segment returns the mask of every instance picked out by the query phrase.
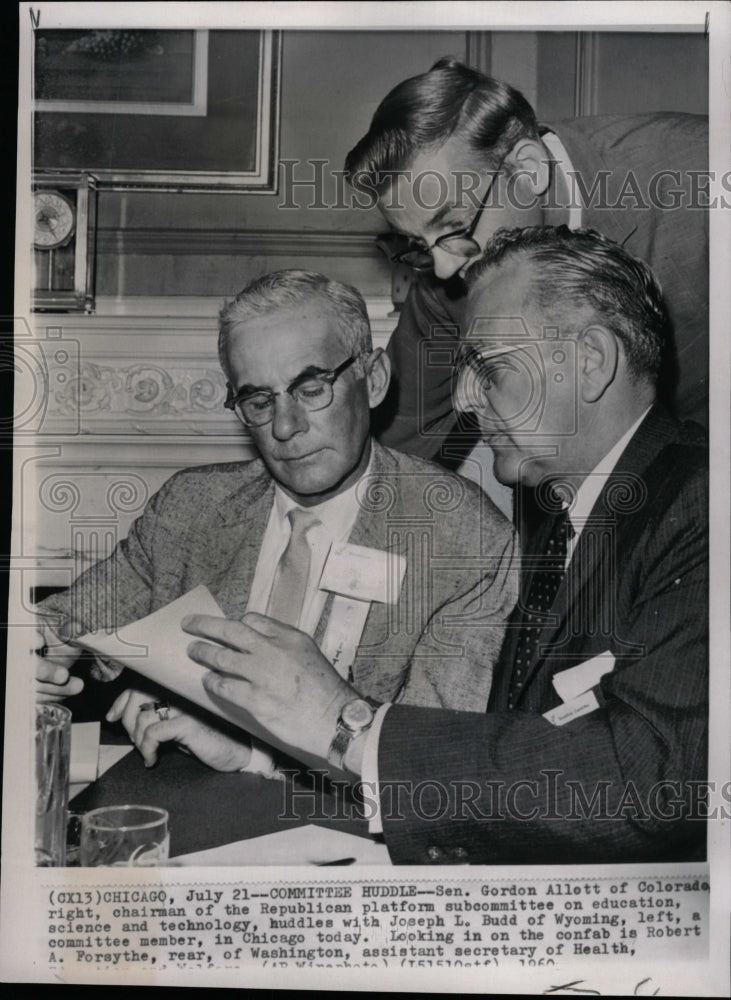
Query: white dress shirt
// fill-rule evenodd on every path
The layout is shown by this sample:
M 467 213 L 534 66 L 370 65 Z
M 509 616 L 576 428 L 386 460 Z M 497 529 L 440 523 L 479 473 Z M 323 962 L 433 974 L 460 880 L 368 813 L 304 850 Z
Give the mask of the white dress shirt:
M 566 567 L 569 565 L 581 533 L 594 506 L 625 448 L 649 412 L 649 406 L 616 443 L 610 451 L 597 465 L 591 473 L 584 478 L 569 509 L 569 517 L 575 535 L 567 544 Z
M 648 407 L 583 481 L 579 487 L 569 511 L 569 516 L 574 532 L 574 537 L 567 548 L 566 567 L 569 563 L 578 540 L 592 509 L 623 452 L 649 411 Z M 375 814 L 369 821 L 369 833 L 374 834 L 383 832 L 380 810 L 380 800 L 378 780 L 378 745 L 382 726 L 389 704 L 385 704 L 380 706 L 368 731 L 363 751 L 361 779 L 374 803 Z
M 370 471 L 371 461 L 359 479 L 344 492 L 320 504 L 306 508 L 322 523 L 308 530 L 306 537 L 311 553 L 310 569 L 306 593 L 298 627 L 311 635 L 315 633 L 328 593 L 317 588 L 329 549 L 333 544 L 347 541 L 360 510 L 356 494 L 359 483 Z M 274 500 L 262 541 L 246 610 L 266 614 L 279 561 L 288 544 L 291 533 L 288 512 L 299 505 L 276 484 Z
M 554 160 L 557 170 L 563 177 L 570 197 L 568 225 L 571 230 L 577 229 L 582 226 L 582 205 L 575 201 L 577 194 L 575 186 L 569 177 L 573 178 L 575 175 L 573 166 L 567 151 L 557 135 L 552 132 L 548 132 L 541 136 L 541 140 L 549 151 Z
M 328 593 L 317 588 L 330 547 L 336 543 L 347 541 L 357 518 L 360 509 L 356 494 L 358 486 L 371 469 L 373 453 L 364 474 L 348 489 L 323 503 L 307 508 L 321 523 L 308 531 L 306 537 L 311 553 L 311 558 L 308 582 L 298 627 L 310 635 L 314 634 L 323 611 Z M 289 542 L 291 530 L 288 512 L 299 505 L 275 483 L 274 500 L 262 541 L 246 610 L 262 614 L 266 613 L 279 561 Z M 251 737 L 252 757 L 243 771 L 258 773 L 268 777 L 277 777 L 278 773 L 271 750 L 261 741 Z

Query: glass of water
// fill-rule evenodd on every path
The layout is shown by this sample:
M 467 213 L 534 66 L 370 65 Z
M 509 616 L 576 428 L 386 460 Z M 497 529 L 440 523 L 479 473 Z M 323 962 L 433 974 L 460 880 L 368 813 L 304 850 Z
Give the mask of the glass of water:
M 82 867 L 108 866 L 123 867 L 146 867 L 163 865 L 168 861 L 169 849 L 168 811 L 158 807 L 135 805 L 122 805 L 97 808 L 83 815 L 81 820 L 80 863 Z
M 35 863 L 41 867 L 56 867 L 65 865 L 66 855 L 66 835 L 71 732 L 71 711 L 60 704 L 48 703 L 36 705 L 35 745 L 36 801 L 35 846 Z

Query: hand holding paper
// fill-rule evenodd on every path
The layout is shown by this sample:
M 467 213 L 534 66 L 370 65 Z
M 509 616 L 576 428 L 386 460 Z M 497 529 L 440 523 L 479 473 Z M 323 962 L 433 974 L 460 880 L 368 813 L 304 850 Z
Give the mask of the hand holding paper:
M 36 697 L 39 702 L 56 702 L 79 693 L 84 687 L 82 678 L 70 676 L 69 669 L 78 658 L 79 650 L 61 641 L 46 622 L 40 620 L 36 629 L 34 650 L 36 654 Z
M 213 698 L 233 707 L 245 709 L 277 741 L 321 759 L 326 758 L 342 705 L 359 696 L 324 657 L 313 640 L 302 632 L 261 615 L 249 613 L 239 622 L 195 614 L 183 621 L 183 628 L 189 633 L 214 642 L 194 641 L 188 648 L 189 657 L 216 672 L 205 675 L 203 685 Z
M 326 755 L 341 706 L 358 695 L 328 662 L 308 635 L 260 615 L 246 614 L 242 622 L 227 620 L 206 587 L 200 585 L 142 620 L 123 627 L 111 635 L 101 631 L 75 639 L 75 643 L 122 664 L 286 752 L 301 757 L 314 756 L 318 765 Z M 209 641 L 190 642 L 191 634 Z M 311 726 L 313 718 L 320 721 L 316 727 Z M 187 617 L 185 632 L 180 622 Z

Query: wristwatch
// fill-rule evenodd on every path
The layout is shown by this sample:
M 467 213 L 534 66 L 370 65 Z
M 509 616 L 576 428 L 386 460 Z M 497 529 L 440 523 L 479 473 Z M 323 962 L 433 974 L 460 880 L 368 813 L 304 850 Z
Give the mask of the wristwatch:
M 327 754 L 328 763 L 340 770 L 344 770 L 344 759 L 351 742 L 355 737 L 368 730 L 372 723 L 375 715 L 375 710 L 367 701 L 360 699 L 355 699 L 346 703 L 341 710 L 334 735 Z

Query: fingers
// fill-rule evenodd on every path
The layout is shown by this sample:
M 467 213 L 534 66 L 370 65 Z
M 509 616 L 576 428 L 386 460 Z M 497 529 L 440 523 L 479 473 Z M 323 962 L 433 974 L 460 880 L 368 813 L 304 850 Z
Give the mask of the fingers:
M 36 687 L 36 698 L 40 703 L 61 701 L 66 698 L 74 696 L 80 693 L 83 689 L 84 685 L 82 679 L 77 677 L 69 677 L 65 683 L 56 683 L 55 681 L 50 683 L 37 682 Z
M 60 641 L 48 625 L 41 621 L 36 627 L 35 667 L 36 685 L 36 699 L 42 703 L 57 702 L 80 693 L 84 686 L 83 679 L 76 677 L 70 677 L 69 668 L 79 656 L 79 650 Z
M 124 667 L 112 660 L 100 657 L 96 655 L 91 670 L 92 676 L 97 680 L 105 682 L 115 680 L 122 672 Z
M 247 650 L 247 641 L 252 633 L 239 621 L 206 615 L 189 615 L 182 619 L 181 626 L 186 632 L 206 638 L 235 649 Z
M 127 689 L 117 697 L 109 709 L 106 714 L 106 720 L 111 722 L 118 721 L 122 718 L 125 711 L 131 699 L 137 693 L 132 689 Z
M 59 665 L 70 666 L 77 660 L 80 655 L 79 649 L 62 642 L 50 633 L 44 633 L 38 630 L 36 640 L 37 644 L 33 650 L 40 658 Z
M 209 673 L 204 675 L 202 683 L 208 693 L 235 706 L 245 709 L 250 707 L 253 695 L 252 684 L 244 677 L 237 679 L 231 676 Z
M 251 747 L 249 741 L 242 735 L 242 740 L 235 740 L 188 715 L 181 714 L 165 720 L 153 722 L 146 726 L 137 744 L 146 766 L 150 767 L 156 762 L 159 747 L 162 743 L 173 741 L 192 752 L 198 759 L 209 766 L 221 771 L 231 771 L 240 770 L 248 764 L 251 758 Z M 141 712 L 141 716 L 147 716 L 148 712 Z
M 116 699 L 106 714 L 106 719 L 112 722 L 120 720 L 131 740 L 139 750 L 144 743 L 146 748 L 145 759 L 146 766 L 151 766 L 155 763 L 157 746 L 162 740 L 147 737 L 148 730 L 162 721 L 155 707 L 155 703 L 149 693 L 133 689 L 127 689 Z M 171 706 L 166 706 L 169 721 L 177 718 L 183 713 Z
M 69 671 L 65 666 L 59 665 L 44 659 L 38 659 L 36 663 L 36 680 L 41 683 L 63 685 L 69 679 Z
M 187 648 L 188 655 L 196 662 L 211 669 L 224 673 L 228 673 L 238 676 L 243 674 L 246 670 L 246 661 L 251 658 L 247 652 L 236 651 L 206 642 L 198 640 L 191 643 Z
M 126 690 L 117 698 L 107 713 L 106 717 L 108 721 L 122 721 L 124 726 L 131 738 L 132 735 L 129 728 L 124 722 L 124 717 L 128 707 L 131 698 L 133 694 L 133 690 Z
M 268 639 L 282 638 L 298 633 L 298 630 L 264 615 L 248 611 L 240 621 L 205 615 L 189 615 L 184 617 L 181 622 L 182 629 L 191 634 L 212 640 L 235 649 L 248 652 L 254 651 L 261 637 Z
M 185 716 L 178 716 L 164 720 L 159 720 L 155 712 L 139 712 L 139 725 L 136 730 L 134 742 L 143 758 L 146 767 L 151 767 L 157 762 L 157 752 L 160 745 L 164 742 L 181 740 L 185 727 Z

